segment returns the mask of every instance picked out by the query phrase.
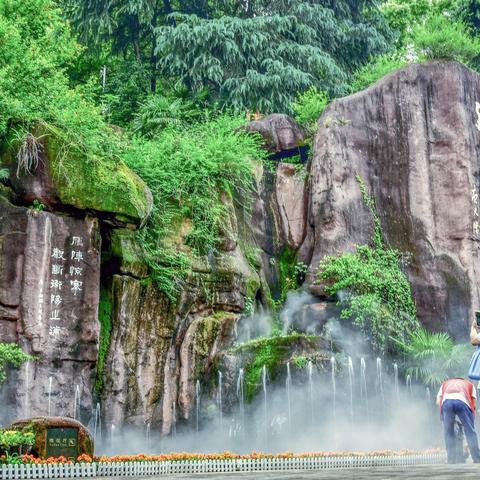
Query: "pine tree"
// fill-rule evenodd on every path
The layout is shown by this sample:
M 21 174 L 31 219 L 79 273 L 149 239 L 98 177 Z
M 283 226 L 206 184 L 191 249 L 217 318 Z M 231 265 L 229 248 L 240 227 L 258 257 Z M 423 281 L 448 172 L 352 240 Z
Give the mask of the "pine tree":
M 370 56 L 388 51 L 393 38 L 374 1 L 348 1 L 254 0 L 239 6 L 237 2 L 226 2 L 224 11 L 228 14 L 214 18 L 202 18 L 193 15 L 171 14 L 172 24 L 156 28 L 158 65 L 163 74 L 170 76 L 178 76 L 193 90 L 208 87 L 214 98 L 222 104 L 239 109 L 258 109 L 263 112 L 280 111 L 289 111 L 289 106 L 296 93 L 312 86 L 336 95 L 345 93 L 347 80 L 350 73 L 367 62 Z
M 259 109 L 265 112 L 276 110 L 287 111 L 296 93 L 314 86 L 335 95 L 345 93 L 347 80 L 350 73 L 367 62 L 370 56 L 388 51 L 393 37 L 374 0 L 175 0 L 63 0 L 67 13 L 85 43 L 91 46 L 110 45 L 112 52 L 132 57 L 150 71 L 152 92 L 156 87 L 156 81 L 159 75 L 179 78 L 194 91 L 208 86 L 212 100 L 237 109 Z

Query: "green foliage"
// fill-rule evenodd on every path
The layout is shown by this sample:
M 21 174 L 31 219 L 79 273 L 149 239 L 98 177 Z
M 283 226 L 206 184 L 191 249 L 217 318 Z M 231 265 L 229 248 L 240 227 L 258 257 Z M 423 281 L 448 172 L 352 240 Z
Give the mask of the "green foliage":
M 316 132 L 316 124 L 320 116 L 323 112 L 329 102 L 329 98 L 327 93 L 319 90 L 315 87 L 310 87 L 309 89 L 299 95 L 296 100 L 292 105 L 292 109 L 295 113 L 296 120 L 306 128 L 308 133 L 312 135 Z
M 349 1 L 341 0 L 334 5 L 298 0 L 286 2 L 255 1 L 247 10 L 226 8 L 223 15 L 206 19 L 190 15 L 175 15 L 170 17 L 171 24 L 157 28 L 157 54 L 161 71 L 168 76 L 179 77 L 194 91 L 199 88 L 208 87 L 213 97 L 222 104 L 239 110 L 252 109 L 268 113 L 274 111 L 288 111 L 297 93 L 313 86 L 333 94 L 344 93 L 348 73 L 365 63 L 372 54 L 385 52 L 389 48 L 390 32 L 379 15 L 374 2 L 357 2 L 357 6 L 352 9 Z
M 9 177 L 9 170 L 5 168 L 0 168 L 0 182 L 1 182 L 8 179 Z
M 350 92 L 353 93 L 366 89 L 371 85 L 388 74 L 405 66 L 408 62 L 404 55 L 397 53 L 390 53 L 373 58 L 368 64 L 367 64 L 354 73 L 350 86 Z
M 393 339 L 405 340 L 418 326 L 416 315 L 416 308 L 412 298 L 411 286 L 399 266 L 400 253 L 396 250 L 385 246 L 381 229 L 381 224 L 376 212 L 374 199 L 367 192 L 363 181 L 357 177 L 366 204 L 373 216 L 374 226 L 373 246 L 357 245 L 353 253 L 346 252 L 340 255 L 325 257 L 320 264 L 319 281 L 325 283 L 327 293 L 340 295 L 341 319 L 349 319 L 363 331 L 370 340 L 374 348 L 382 352 L 396 352 L 398 346 Z
M 32 446 L 35 441 L 35 435 L 33 432 L 16 430 L 12 430 L 0 429 L 0 451 L 9 451 L 16 448 L 23 446 Z
M 154 196 L 154 208 L 152 216 L 145 229 L 139 233 L 146 250 L 147 261 L 153 272 L 153 277 L 163 291 L 173 298 L 183 279 L 189 272 L 189 256 L 205 254 L 217 250 L 228 212 L 226 201 L 242 202 L 241 206 L 248 210 L 254 185 L 253 166 L 256 159 L 261 160 L 264 156 L 260 139 L 256 136 L 237 130 L 244 120 L 228 115 L 224 115 L 210 121 L 185 128 L 166 128 L 155 141 L 137 138 L 125 157 L 127 164 L 147 182 Z
M 144 187 L 138 179 L 129 174 L 121 159 L 125 148 L 125 140 L 104 122 L 99 108 L 94 105 L 87 89 L 71 89 L 65 71 L 80 50 L 71 36 L 67 23 L 62 20 L 60 12 L 51 0 L 33 0 L 29 3 L 18 0 L 1 0 L 0 5 L 0 138 L 8 138 L 8 144 L 18 146 L 20 154 L 17 159 L 27 172 L 38 160 L 38 140 L 41 136 L 48 144 L 49 165 L 62 201 L 80 208 L 94 208 L 100 203 L 109 204 L 97 209 L 114 211 L 123 205 L 138 204 L 130 211 L 122 212 L 135 217 L 139 208 L 145 210 Z
M 32 204 L 30 208 L 37 211 L 43 211 L 46 209 L 46 205 L 45 205 L 41 202 L 39 200 L 35 199 Z
M 403 49 L 411 41 L 410 37 L 412 26 L 418 24 L 423 24 L 428 17 L 439 14 L 451 17 L 457 8 L 458 0 L 388 0 L 379 7 L 385 17 L 390 27 L 396 32 L 398 36 L 396 44 L 398 49 Z
M 281 254 L 278 260 L 279 280 L 280 292 L 280 296 L 279 300 L 284 303 L 288 291 L 298 289 L 297 279 L 295 271 L 296 257 L 296 253 L 287 247 Z
M 248 245 L 245 245 L 243 249 L 245 254 L 245 256 L 250 267 L 254 270 L 259 270 L 261 266 L 259 255 L 261 251 L 261 249 L 252 246 L 247 244 Z
M 430 332 L 422 328 L 418 328 L 410 334 L 408 341 L 398 343 L 406 353 L 406 373 L 411 375 L 414 379 L 422 381 L 426 385 L 436 387 L 441 383 L 448 378 L 464 376 L 467 371 L 472 352 L 472 348 L 470 344 L 455 344 L 449 335 L 443 332 L 439 333 Z
M 446 60 L 455 60 L 466 64 L 470 64 L 472 60 L 480 54 L 480 38 L 473 37 L 465 24 L 461 21 L 455 21 L 442 15 L 433 15 L 426 20 L 424 24 L 417 25 L 413 28 L 412 35 L 412 39 L 416 53 L 421 60 L 439 59 Z
M 186 127 L 191 124 L 198 121 L 203 120 L 205 106 L 204 103 L 206 92 L 201 92 L 194 98 L 190 98 L 185 88 L 178 87 L 165 95 L 159 94 L 151 95 L 140 105 L 131 125 L 134 133 L 140 133 L 145 136 L 151 137 L 160 134 L 163 129 L 170 127 Z
M 95 390 L 99 396 L 103 389 L 103 376 L 106 357 L 110 346 L 111 328 L 112 330 L 111 320 L 112 308 L 110 295 L 107 289 L 101 287 L 100 292 L 100 296 L 98 310 L 98 318 L 100 326 L 99 346 L 97 364 L 97 373 L 95 385 Z
M 304 356 L 296 356 L 292 358 L 292 362 L 295 367 L 299 369 L 305 369 L 308 365 L 308 358 Z
M 249 403 L 253 398 L 262 380 L 262 370 L 265 365 L 270 380 L 274 380 L 278 368 L 286 358 L 290 351 L 292 344 L 300 340 L 314 341 L 315 337 L 308 336 L 304 334 L 297 333 L 293 333 L 285 336 L 278 335 L 266 338 L 259 338 L 243 344 L 233 350 L 236 351 L 250 351 L 254 354 L 252 360 L 247 363 L 245 367 L 245 391 L 246 399 Z
M 17 345 L 13 343 L 0 343 L 0 384 L 6 380 L 6 370 L 8 365 L 18 368 L 25 362 L 36 358 L 27 354 Z

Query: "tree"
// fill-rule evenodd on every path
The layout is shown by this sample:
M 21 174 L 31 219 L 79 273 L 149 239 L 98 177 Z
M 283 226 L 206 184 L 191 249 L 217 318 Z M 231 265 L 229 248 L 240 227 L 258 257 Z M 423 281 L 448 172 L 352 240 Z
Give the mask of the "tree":
M 176 14 L 169 16 L 171 24 L 157 28 L 157 52 L 161 72 L 168 76 L 177 76 L 193 90 L 206 87 L 221 104 L 240 109 L 259 109 L 263 112 L 288 111 L 296 93 L 312 86 L 336 95 L 345 93 L 348 74 L 368 61 L 370 56 L 387 51 L 393 36 L 380 15 L 375 3 L 370 1 L 358 2 L 344 0 L 335 2 L 290 0 L 276 1 L 259 0 L 239 6 L 234 6 L 227 2 L 224 16 L 206 19 L 191 15 Z

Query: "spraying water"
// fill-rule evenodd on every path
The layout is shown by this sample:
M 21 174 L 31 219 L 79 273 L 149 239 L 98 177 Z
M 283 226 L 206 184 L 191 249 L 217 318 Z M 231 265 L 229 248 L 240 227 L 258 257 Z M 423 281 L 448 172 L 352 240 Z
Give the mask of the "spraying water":
M 48 396 L 48 415 L 50 418 L 51 414 L 51 402 L 52 388 L 52 384 L 53 380 L 52 376 L 49 377 Z
M 110 442 L 112 449 L 114 445 L 115 429 L 115 428 L 114 424 L 111 424 L 110 429 Z
M 243 432 L 245 429 L 245 409 L 244 386 L 244 372 L 243 368 L 240 368 L 237 380 L 236 391 L 237 398 L 239 403 L 240 419 L 241 426 Z
M 30 393 L 30 377 L 29 373 L 30 367 L 30 361 L 26 361 L 25 364 L 25 390 L 24 411 L 24 416 L 26 419 L 29 415 L 29 411 L 30 399 L 29 397 Z
M 380 357 L 377 357 L 376 361 L 377 373 L 377 391 L 380 396 L 382 404 L 382 412 L 384 416 L 386 412 L 385 405 L 384 387 L 383 380 L 382 361 Z
M 80 404 L 80 388 L 78 384 L 77 384 L 75 388 L 74 405 L 74 411 L 73 416 L 74 420 L 77 420 L 77 416 L 79 416 Z
M 148 450 L 150 448 L 151 430 L 151 426 L 150 422 L 148 422 L 146 423 L 145 434 L 146 446 Z
M 394 384 L 395 396 L 397 403 L 398 404 L 400 400 L 399 396 L 399 392 L 398 373 L 398 365 L 396 362 L 393 364 L 394 372 Z
M 265 364 L 262 368 L 262 384 L 263 388 L 264 404 L 264 426 L 265 432 L 264 430 L 265 440 L 265 445 L 267 444 L 268 432 L 268 415 L 267 394 L 267 370 Z
M 287 335 L 289 331 L 290 328 L 291 318 L 289 314 L 289 310 L 287 309 L 285 309 L 283 315 L 282 322 L 283 320 L 283 335 Z
M 196 382 L 195 391 L 195 395 L 196 425 L 196 431 L 198 435 L 199 429 L 199 423 L 200 403 L 200 383 L 198 379 Z
M 413 394 L 412 385 L 412 381 L 411 376 L 409 373 L 406 377 L 406 386 L 408 393 L 410 397 L 411 398 Z
M 101 414 L 100 405 L 98 402 L 96 405 L 94 416 L 94 440 L 96 441 L 100 431 L 101 433 Z
M 308 377 L 309 395 L 310 411 L 311 421 L 311 425 L 313 425 L 314 417 L 314 404 L 313 383 L 313 365 L 312 361 L 308 361 Z
M 348 376 L 349 380 L 350 400 L 350 417 L 352 425 L 353 426 L 354 419 L 353 398 L 353 390 L 354 372 L 352 359 L 349 355 L 348 360 Z
M 287 402 L 288 414 L 288 418 L 289 430 L 291 433 L 291 426 L 292 428 L 291 421 L 291 384 L 292 382 L 291 377 L 290 362 L 287 362 L 287 369 L 286 386 Z
M 336 378 L 335 357 L 332 356 L 330 359 L 331 367 L 332 392 L 332 411 L 333 417 L 334 427 L 336 430 Z
M 365 406 L 365 410 L 367 421 L 368 421 L 370 416 L 369 413 L 369 403 L 367 386 L 366 375 L 366 363 L 364 358 L 362 357 L 360 361 L 361 383 L 360 381 L 361 389 L 361 397 L 363 397 Z
M 173 437 L 176 437 L 176 425 L 177 421 L 176 414 L 176 404 L 174 400 L 172 403 L 172 430 L 171 430 Z
M 222 373 L 220 370 L 218 373 L 218 380 L 217 401 L 217 406 L 220 426 L 222 426 L 223 420 L 223 413 L 222 392 L 223 383 L 222 378 Z

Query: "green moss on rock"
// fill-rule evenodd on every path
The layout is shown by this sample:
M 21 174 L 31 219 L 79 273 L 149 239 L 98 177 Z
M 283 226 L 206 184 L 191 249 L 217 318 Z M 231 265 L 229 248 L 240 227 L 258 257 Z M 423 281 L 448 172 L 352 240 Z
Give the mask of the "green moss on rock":
M 31 200 L 40 190 L 40 196 L 47 196 L 46 203 L 67 205 L 78 209 L 95 211 L 114 216 L 117 220 L 127 223 L 143 223 L 151 212 L 153 200 L 150 190 L 141 178 L 131 170 L 126 165 L 119 157 L 112 153 L 110 157 L 89 155 L 74 145 L 68 145 L 64 137 L 56 128 L 43 123 L 32 130 L 32 138 L 36 138 L 39 158 L 37 167 L 28 172 L 20 170 L 20 176 L 17 178 L 17 154 L 23 141 L 14 131 L 0 148 L 0 164 L 6 166 L 10 171 L 10 178 L 14 180 L 14 188 Z M 32 177 L 36 177 L 37 185 L 35 191 L 31 191 Z
M 97 366 L 97 375 L 95 385 L 95 390 L 99 396 L 103 389 L 103 374 L 106 358 L 110 345 L 110 338 L 112 326 L 111 323 L 111 318 L 112 308 L 110 294 L 108 290 L 104 288 L 100 288 L 100 296 L 98 312 L 98 318 L 100 325 L 100 333 Z
M 61 154 L 62 144 L 60 140 L 50 133 L 45 142 L 45 149 L 48 161 L 50 175 L 54 181 L 58 196 L 61 202 L 83 210 L 93 210 L 101 212 L 114 213 L 119 220 L 127 221 L 131 220 L 143 222 L 148 216 L 152 207 L 152 197 L 148 188 L 141 178 L 131 170 L 119 159 L 104 159 L 90 158 L 79 152 L 70 151 L 65 155 Z
M 285 363 L 291 354 L 293 348 L 297 345 L 303 343 L 315 350 L 318 337 L 297 333 L 284 336 L 281 335 L 265 338 L 256 339 L 241 345 L 231 350 L 231 353 L 247 353 L 250 359 L 245 366 L 245 390 L 246 400 L 250 403 L 261 383 L 262 370 L 265 365 L 270 379 L 273 380 L 278 372 L 279 367 Z
M 120 271 L 123 273 L 132 275 L 139 278 L 145 278 L 148 274 L 148 266 L 146 265 L 142 249 L 137 239 L 134 231 L 127 229 L 116 229 L 111 231 L 111 252 L 114 257 L 117 258 L 120 264 Z

